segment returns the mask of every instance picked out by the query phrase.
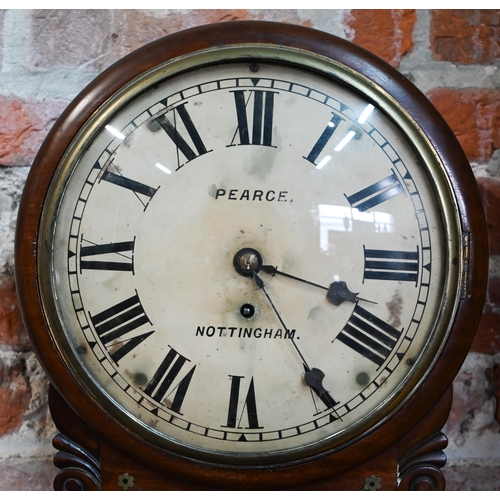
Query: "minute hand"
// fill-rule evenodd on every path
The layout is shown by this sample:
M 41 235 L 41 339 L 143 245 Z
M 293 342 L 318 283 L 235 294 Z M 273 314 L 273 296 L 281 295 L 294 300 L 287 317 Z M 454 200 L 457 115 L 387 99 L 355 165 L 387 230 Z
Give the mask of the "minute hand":
M 337 403 L 329 393 L 323 386 L 323 380 L 325 375 L 319 368 L 310 368 L 308 364 L 294 340 L 291 336 L 289 338 L 301 359 L 305 370 L 304 379 L 305 383 L 316 393 L 328 408 L 333 408 Z M 252 275 L 254 280 L 257 285 L 264 293 L 278 319 L 285 330 L 285 332 L 289 332 L 282 318 L 266 290 L 263 280 L 253 270 Z
M 264 293 L 279 321 L 285 330 L 285 333 L 289 331 L 270 297 L 265 289 L 265 285 L 262 279 L 261 279 L 254 270 L 253 275 L 254 280 L 257 285 Z M 306 371 L 310 371 L 308 364 L 299 349 L 293 338 L 294 337 L 289 337 L 292 343 L 298 354 L 302 360 Z
M 372 301 L 358 297 L 358 293 L 354 293 L 349 290 L 345 282 L 341 281 L 335 281 L 328 287 L 300 278 L 278 270 L 275 266 L 266 265 L 262 265 L 261 270 L 273 276 L 277 274 L 317 287 L 327 291 L 327 300 L 333 304 L 339 306 L 342 302 L 347 301 L 356 302 L 356 300 L 361 300 L 372 303 L 376 303 Z

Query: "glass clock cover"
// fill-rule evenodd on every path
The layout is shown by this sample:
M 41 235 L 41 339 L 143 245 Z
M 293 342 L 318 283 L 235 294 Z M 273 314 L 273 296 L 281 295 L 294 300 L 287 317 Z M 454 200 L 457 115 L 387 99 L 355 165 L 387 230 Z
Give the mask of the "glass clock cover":
M 150 442 L 188 456 L 230 463 L 246 463 L 257 458 L 269 462 L 287 461 L 344 445 L 381 423 L 412 394 L 437 357 L 455 308 L 458 271 L 451 271 L 450 261 L 458 232 L 451 191 L 430 145 L 401 108 L 358 75 L 337 65 L 321 72 L 313 56 L 297 64 L 296 52 L 283 50 L 279 61 L 263 48 L 256 59 L 244 58 L 237 49 L 227 51 L 215 63 L 212 55 L 165 64 L 136 79 L 106 102 L 89 120 L 73 142 L 52 183 L 49 207 L 45 211 L 41 268 L 44 301 L 55 338 L 71 370 L 94 399 L 123 424 Z

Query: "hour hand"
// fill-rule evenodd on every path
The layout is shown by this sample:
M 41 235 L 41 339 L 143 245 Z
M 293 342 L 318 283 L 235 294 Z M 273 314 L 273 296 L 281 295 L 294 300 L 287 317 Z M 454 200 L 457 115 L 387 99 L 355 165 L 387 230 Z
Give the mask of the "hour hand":
M 360 300 L 372 303 L 376 303 L 372 301 L 358 297 L 358 293 L 351 292 L 347 287 L 346 282 L 341 281 L 337 281 L 330 284 L 329 288 L 319 284 L 300 278 L 278 270 L 277 267 L 269 265 L 262 265 L 261 270 L 273 276 L 277 274 L 320 288 L 327 291 L 327 300 L 331 303 L 337 306 L 346 301 L 356 302 L 356 301 Z
M 347 287 L 346 282 L 342 281 L 338 281 L 330 284 L 329 289 L 327 293 L 327 300 L 331 303 L 338 306 L 343 302 L 347 300 L 348 301 L 355 302 L 358 295 L 358 293 L 354 293 L 350 291 Z
M 266 265 L 262 265 L 261 270 L 273 276 L 277 274 L 311 285 L 328 291 L 328 288 L 324 286 L 289 274 L 278 270 L 276 266 Z

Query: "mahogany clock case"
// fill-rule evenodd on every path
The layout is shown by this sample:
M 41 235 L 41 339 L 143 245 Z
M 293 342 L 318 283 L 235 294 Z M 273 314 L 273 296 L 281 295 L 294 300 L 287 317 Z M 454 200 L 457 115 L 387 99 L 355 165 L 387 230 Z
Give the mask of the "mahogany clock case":
M 108 443 L 125 456 L 159 473 L 172 474 L 191 482 L 211 487 L 278 488 L 301 485 L 349 469 L 382 453 L 424 421 L 443 398 L 448 398 L 448 391 L 469 349 L 481 315 L 486 286 L 488 257 L 486 226 L 480 198 L 470 166 L 457 140 L 443 119 L 422 93 L 402 75 L 377 57 L 346 41 L 325 33 L 298 26 L 266 22 L 237 22 L 198 27 L 166 37 L 137 50 L 113 65 L 99 76 L 74 99 L 57 122 L 40 149 L 27 180 L 19 214 L 16 238 L 16 279 L 21 311 L 35 351 L 52 384 L 76 414 L 87 424 L 103 443 Z M 114 419 L 84 390 L 68 369 L 49 332 L 39 289 L 38 262 L 40 249 L 37 245 L 41 218 L 52 178 L 70 143 L 84 124 L 100 106 L 129 82 L 166 61 L 195 53 L 236 45 L 249 47 L 248 61 L 252 61 L 251 48 L 254 44 L 270 47 L 289 47 L 336 61 L 372 81 L 375 86 L 401 106 L 425 135 L 439 157 L 454 190 L 464 238 L 462 263 L 462 289 L 453 325 L 437 360 L 415 393 L 374 431 L 366 434 L 344 448 L 322 453 L 315 457 L 276 466 L 260 465 L 237 466 L 209 464 L 179 456 L 147 442 Z

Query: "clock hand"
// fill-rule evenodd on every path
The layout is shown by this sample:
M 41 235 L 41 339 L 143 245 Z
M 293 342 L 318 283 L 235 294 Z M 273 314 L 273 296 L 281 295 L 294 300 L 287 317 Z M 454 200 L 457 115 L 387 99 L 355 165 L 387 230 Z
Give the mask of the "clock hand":
M 331 303 L 335 305 L 340 305 L 343 301 L 347 300 L 353 302 L 360 300 L 371 303 L 376 304 L 376 302 L 366 299 L 358 297 L 359 293 L 354 293 L 350 291 L 347 287 L 346 282 L 342 281 L 337 281 L 330 284 L 327 295 L 327 300 Z
M 358 297 L 358 293 L 351 292 L 347 287 L 346 282 L 342 281 L 336 281 L 330 284 L 330 287 L 326 287 L 304 279 L 277 270 L 277 267 L 268 265 L 262 265 L 261 270 L 274 276 L 276 274 L 282 275 L 296 280 L 328 291 L 327 296 L 327 300 L 331 303 L 338 306 L 343 302 L 346 301 L 356 302 L 357 299 L 375 304 L 377 303 L 367 299 Z
M 312 285 L 325 290 L 329 290 L 330 289 L 326 287 L 315 283 L 289 274 L 281 271 L 278 271 L 277 267 L 269 265 L 262 265 L 261 270 L 273 276 L 276 274 L 282 275 L 296 280 L 308 284 Z
M 273 302 L 267 292 L 263 280 L 259 277 L 255 271 L 251 272 L 254 280 L 257 285 L 264 293 L 267 299 L 275 313 L 278 319 L 287 333 L 289 331 L 283 321 Z M 302 360 L 306 371 L 310 371 L 309 367 L 304 357 L 300 351 L 293 338 L 290 338 L 291 341 Z
M 289 337 L 294 347 L 302 360 L 305 371 L 304 379 L 307 386 L 311 388 L 325 404 L 329 408 L 333 408 L 337 403 L 330 395 L 328 391 L 324 387 L 322 382 L 325 375 L 319 368 L 309 368 L 309 366 L 303 355 L 292 337 Z M 285 330 L 285 332 L 289 332 L 282 318 L 265 288 L 265 284 L 254 270 L 252 274 L 254 280 L 257 285 L 264 293 L 267 299 L 281 324 Z

